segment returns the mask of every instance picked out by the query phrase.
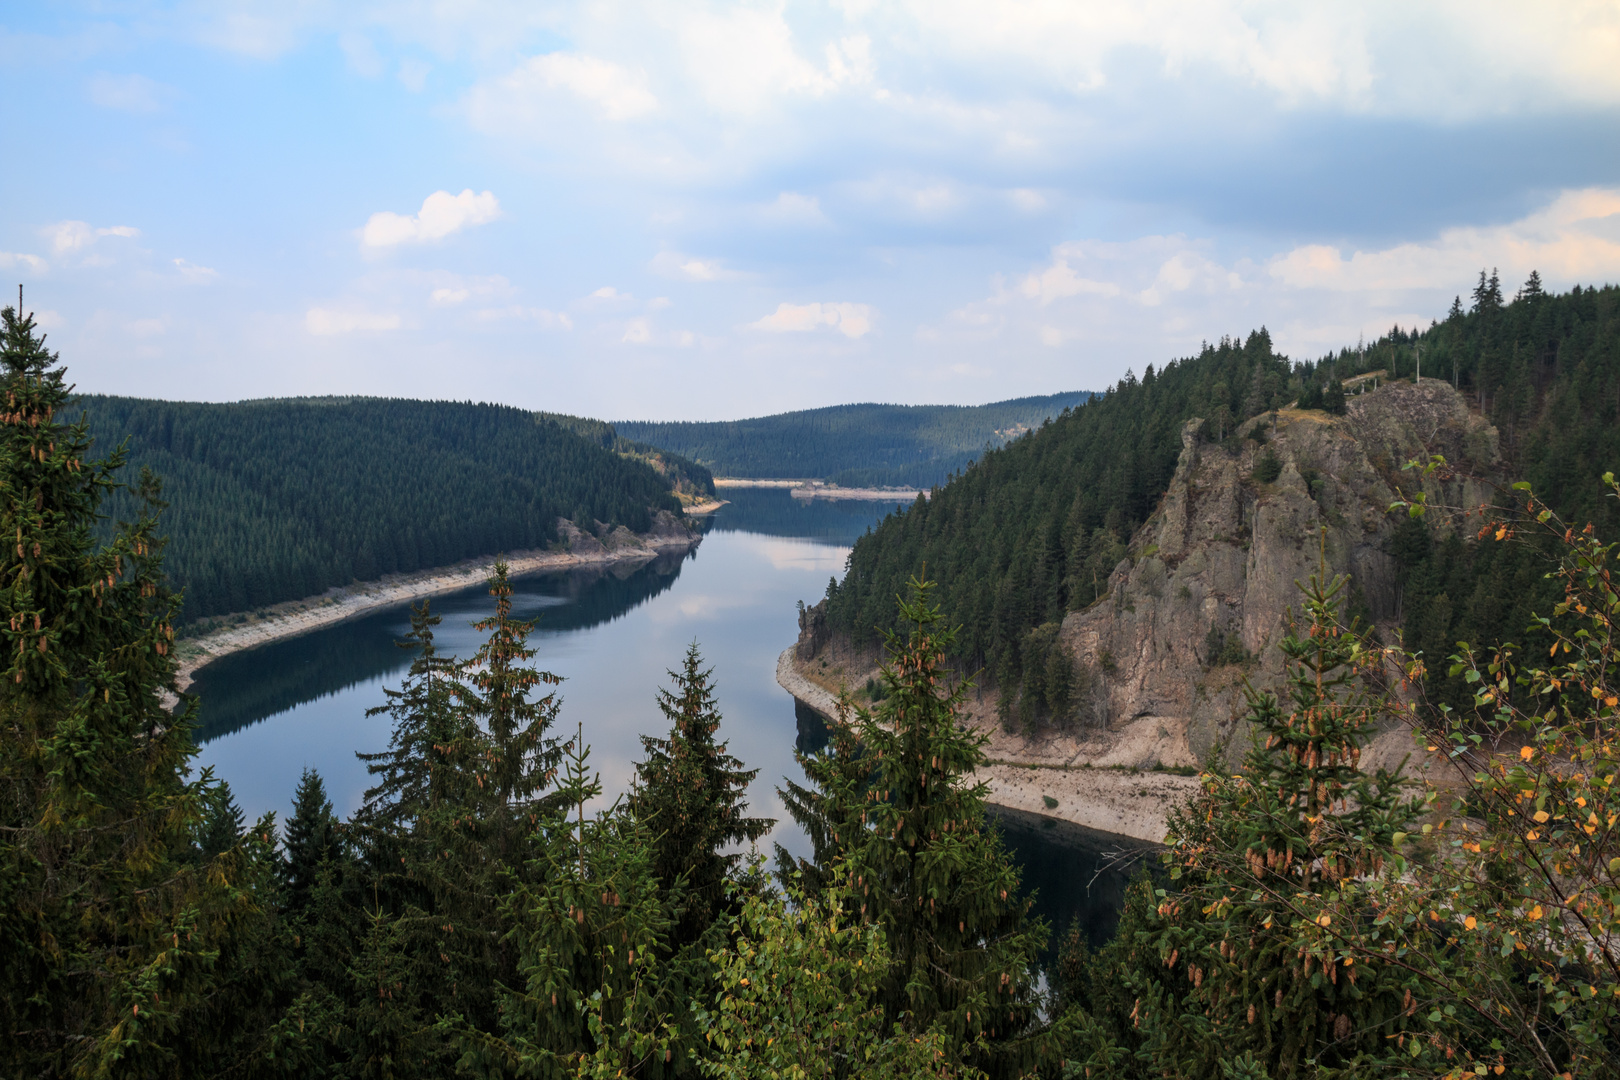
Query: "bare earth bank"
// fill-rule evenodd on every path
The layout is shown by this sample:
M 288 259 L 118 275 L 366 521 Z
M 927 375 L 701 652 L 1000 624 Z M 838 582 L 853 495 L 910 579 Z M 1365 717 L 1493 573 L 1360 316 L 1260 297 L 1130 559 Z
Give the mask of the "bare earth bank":
M 452 592 L 483 582 L 493 574 L 496 557 L 483 557 L 440 568 L 398 575 L 330 590 L 322 595 L 282 603 L 243 617 L 247 620 L 179 642 L 176 686 L 183 691 L 190 686 L 198 669 L 223 656 L 330 626 L 378 609 L 429 596 Z M 558 523 L 563 540 L 558 550 L 511 552 L 504 557 L 512 576 L 589 564 L 644 563 L 664 552 L 689 549 L 702 539 L 664 511 L 651 533 L 634 534 L 621 527 L 596 537 L 582 532 L 567 522 Z

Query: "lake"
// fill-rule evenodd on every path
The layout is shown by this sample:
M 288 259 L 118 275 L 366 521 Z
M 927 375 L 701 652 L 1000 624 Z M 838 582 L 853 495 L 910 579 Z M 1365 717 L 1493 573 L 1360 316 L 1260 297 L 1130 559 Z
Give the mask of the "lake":
M 782 489 L 730 489 L 697 548 L 636 567 L 594 567 L 513 578 L 514 612 L 535 621 L 536 665 L 564 677 L 558 734 L 582 730 L 605 789 L 603 806 L 626 789 L 642 753 L 641 734 L 663 735 L 669 726 L 654 701 L 694 640 L 714 673 L 723 720 L 720 731 L 732 753 L 759 772 L 748 790 L 752 814 L 778 819 L 762 850 L 778 843 L 796 854 L 809 854 L 809 843 L 789 818 L 776 791 L 784 777 L 804 780 L 793 753 L 801 739 L 813 746 L 815 731 L 797 717 L 793 699 L 774 682 L 776 659 L 797 638 L 797 603 L 819 601 L 831 577 L 841 576 L 853 541 L 894 508 L 886 503 L 793 499 Z M 370 778 L 354 754 L 386 748 L 391 721 L 365 712 L 384 702 L 384 687 L 397 687 L 413 655 L 395 644 L 409 629 L 409 607 L 401 606 L 221 659 L 199 670 L 192 688 L 201 701 L 200 763 L 228 782 L 249 821 L 270 810 L 285 818 L 302 769 L 318 769 L 341 816 L 360 806 Z M 1111 934 L 1127 875 L 1105 864 L 1108 851 L 1141 849 L 1141 844 L 1032 815 L 997 810 L 1006 843 L 1025 868 L 1026 884 L 1037 889 L 1037 911 L 1062 928 L 1078 917 L 1095 943 Z M 482 639 L 468 624 L 491 613 L 494 603 L 482 586 L 431 598 L 432 610 L 443 618 L 435 639 L 442 651 L 469 657 Z

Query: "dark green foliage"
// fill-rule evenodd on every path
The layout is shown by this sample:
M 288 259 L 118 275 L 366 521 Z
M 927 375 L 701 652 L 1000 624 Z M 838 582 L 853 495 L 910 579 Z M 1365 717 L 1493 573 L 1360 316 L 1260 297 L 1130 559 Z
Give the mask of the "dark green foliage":
M 630 460 L 570 429 L 522 410 L 502 406 L 381 399 L 306 399 L 210 404 L 89 396 L 76 399 L 99 442 L 115 445 L 127 437 L 131 463 L 162 473 L 173 508 L 168 565 L 171 582 L 185 593 L 184 619 L 244 611 L 386 574 L 442 566 L 471 557 L 544 546 L 553 540 L 558 517 L 646 530 L 656 509 L 680 510 L 669 481 L 646 461 Z
M 197 845 L 204 859 L 213 859 L 238 845 L 245 828 L 245 816 L 235 801 L 228 784 L 223 781 L 208 782 L 211 778 L 205 776 L 206 787 L 203 795 L 204 815 L 198 830 Z
M 988 449 L 1014 439 L 1094 395 L 1081 392 L 1016 399 L 975 407 L 955 406 L 845 405 L 725 422 L 615 422 L 619 435 L 667 449 L 697 461 L 726 477 L 824 478 L 846 486 L 931 486 L 942 483 Z
M 286 866 L 284 908 L 289 912 L 302 912 L 309 904 L 310 896 L 317 884 L 322 869 L 336 863 L 342 853 L 338 832 L 339 823 L 318 771 L 305 769 L 294 794 L 293 812 L 287 821 L 283 846 Z
M 986 784 L 972 781 L 973 770 L 985 764 L 984 735 L 968 730 L 958 718 L 967 688 L 949 677 L 943 662 L 953 643 L 929 597 L 933 585 L 913 580 L 908 598 L 899 604 L 908 635 L 891 637 L 882 676 L 888 692 L 874 712 L 858 711 L 854 725 L 868 778 L 852 783 L 854 768 L 834 772 L 835 788 L 821 793 L 839 802 L 831 817 L 834 863 L 821 865 L 823 873 L 835 867 L 861 916 L 880 925 L 891 952 L 891 967 L 879 993 L 887 1017 L 913 1034 L 941 1033 L 950 1047 L 994 1076 L 1017 1075 L 1036 1062 L 1044 1042 L 1036 1016 L 1036 958 L 1048 940 L 1046 924 L 1028 916 L 1029 900 L 1019 894 L 1019 873 L 985 817 Z
M 62 370 L 29 319 L 8 308 L 0 316 L 0 534 L 0 616 L 6 647 L 0 678 L 0 1075 L 23 1077 L 251 1075 L 270 1016 L 266 1011 L 280 976 L 275 923 L 264 907 L 275 879 L 270 821 L 263 822 L 238 844 L 223 839 L 241 827 L 223 789 L 183 780 L 193 753 L 189 702 L 170 714 L 159 698 L 173 684 L 172 621 L 177 603 L 163 583 L 157 482 L 145 474 L 126 505 L 131 512 L 102 545 L 92 536 L 102 502 L 117 486 L 123 454 L 93 462 L 87 427 L 62 423 L 70 399 Z M 212 856 L 202 863 L 192 844 L 210 818 L 216 826 Z
M 1203 664 L 1207 668 L 1236 664 L 1247 664 L 1253 657 L 1242 643 L 1241 633 L 1234 629 L 1228 629 L 1213 623 L 1205 637 Z
M 828 589 L 828 622 L 861 645 L 895 624 L 891 604 L 915 566 L 926 564 L 939 581 L 942 613 L 961 628 L 956 659 L 970 669 L 984 666 L 1003 689 L 1020 685 L 1029 631 L 1098 600 L 1134 531 L 1153 510 L 1175 469 L 1185 420 L 1203 418 L 1202 437 L 1225 441 L 1244 420 L 1322 387 L 1322 408 L 1337 409 L 1342 380 L 1367 371 L 1411 379 L 1421 350 L 1423 377 L 1451 380 L 1500 429 L 1505 471 L 1530 481 L 1563 516 L 1620 535 L 1620 504 L 1594 496 L 1590 479 L 1620 465 L 1620 287 L 1580 288 L 1556 297 L 1528 283 L 1513 302 L 1504 304 L 1500 282 L 1482 273 L 1471 313 L 1460 310 L 1421 333 L 1396 329 L 1368 346 L 1295 365 L 1274 354 L 1263 330 L 1241 343 L 1230 338 L 1139 380 L 1129 376 L 1106 394 L 1070 411 L 1029 437 L 990 453 L 932 497 L 899 512 L 856 543 L 845 581 Z M 1535 551 L 1493 551 L 1465 536 L 1432 557 L 1428 568 L 1407 562 L 1407 635 L 1432 657 L 1444 656 L 1457 640 L 1498 641 L 1518 635 L 1542 585 Z M 1460 702 L 1460 687 L 1431 685 L 1430 692 Z M 1272 466 L 1263 452 L 1254 479 L 1266 483 Z M 1250 432 L 1263 443 L 1264 420 Z
M 711 470 L 679 454 L 630 439 L 618 434 L 611 424 L 598 420 L 542 411 L 535 414 L 538 419 L 555 423 L 622 456 L 645 462 L 664 477 L 671 490 L 692 497 L 713 498 L 715 493 Z
M 1281 475 L 1282 463 L 1273 450 L 1268 447 L 1258 458 L 1253 473 L 1254 482 L 1264 484 L 1274 483 Z
M 802 828 L 812 843 L 812 855 L 809 859 L 795 857 L 780 844 L 776 845 L 777 875 L 785 888 L 802 888 L 814 894 L 824 894 L 840 881 L 834 864 L 864 826 L 863 802 L 873 777 L 873 762 L 867 758 L 855 726 L 851 723 L 849 702 L 841 699 L 839 716 L 826 724 L 827 736 L 824 745 L 812 754 L 796 749 L 795 757 L 809 782 L 808 786 L 787 779 L 778 793 L 793 820 Z M 888 693 L 887 684 L 879 684 L 871 693 L 871 700 L 879 703 Z
M 1071 1051 L 1094 1067 L 1120 1061 L 1123 1048 L 1146 1066 L 1142 1074 L 1219 1080 L 1230 1075 L 1314 1077 L 1335 1069 L 1350 1077 L 1397 1054 L 1389 1040 L 1422 1023 L 1409 1016 L 1413 991 L 1425 987 L 1394 956 L 1341 963 L 1336 943 L 1378 915 L 1339 897 L 1346 885 L 1379 876 L 1426 802 L 1405 793 L 1400 772 L 1369 775 L 1359 769 L 1361 747 L 1376 732 L 1383 702 L 1365 689 L 1364 677 L 1377 674 L 1382 655 L 1339 619 L 1346 582 L 1318 573 L 1304 589 L 1307 624 L 1291 626 L 1281 646 L 1287 662 L 1288 703 L 1285 709 L 1272 694 L 1246 691 L 1257 741 L 1234 776 L 1207 769 L 1202 793 L 1190 806 L 1172 812 L 1165 860 L 1173 880 L 1167 891 L 1133 886 L 1119 934 L 1090 971 L 1071 942 L 1063 969 L 1064 996 L 1092 1020 Z
M 683 882 L 683 907 L 672 940 L 677 948 L 695 943 L 716 919 L 727 913 L 726 885 L 734 876 L 742 854 L 725 849 L 757 840 L 772 828 L 774 820 L 746 816 L 745 790 L 758 771 L 746 769 L 715 737 L 720 721 L 710 668 L 705 670 L 695 641 L 687 650 L 681 670 L 669 672 L 674 688 L 658 691 L 657 705 L 671 725 L 667 738 L 641 737 L 646 760 L 637 765 L 636 785 L 630 799 L 630 809 L 652 838 L 652 867 L 658 883 L 668 890 Z
M 986 667 L 1001 688 L 1018 686 L 1025 676 L 1028 632 L 1099 599 L 1135 528 L 1150 514 L 1173 473 L 1182 445 L 1182 425 L 1187 418 L 1226 415 L 1228 424 L 1243 420 L 1249 398 L 1266 408 L 1288 383 L 1289 363 L 1272 352 L 1270 338 L 1261 330 L 1242 342 L 1224 339 L 1195 358 L 1126 378 L 1116 387 L 1066 412 L 1028 437 L 989 453 L 943 489 L 889 518 L 856 544 L 844 582 L 828 589 L 828 623 L 864 646 L 895 625 L 894 597 L 903 593 L 908 576 L 923 564 L 939 581 L 938 597 L 943 617 L 960 628 L 955 656 L 970 668 Z

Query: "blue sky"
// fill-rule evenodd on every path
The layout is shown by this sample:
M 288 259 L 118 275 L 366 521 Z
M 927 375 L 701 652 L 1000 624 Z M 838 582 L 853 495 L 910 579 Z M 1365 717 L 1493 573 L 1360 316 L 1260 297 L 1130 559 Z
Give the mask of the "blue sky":
M 718 419 L 857 400 L 966 403 L 1092 387 L 1264 323 L 1287 354 L 1308 358 L 1397 324 L 1428 323 L 1488 265 L 1514 287 L 1534 268 L 1552 286 L 1620 282 L 1620 7 L 1615 4 L 1119 2 L 543 3 L 478 0 L 108 3 L 11 6 L 0 16 L 0 72 L 11 150 L 0 183 L 0 281 L 20 281 L 81 390 L 205 400 L 335 392 L 496 401 L 612 418 Z

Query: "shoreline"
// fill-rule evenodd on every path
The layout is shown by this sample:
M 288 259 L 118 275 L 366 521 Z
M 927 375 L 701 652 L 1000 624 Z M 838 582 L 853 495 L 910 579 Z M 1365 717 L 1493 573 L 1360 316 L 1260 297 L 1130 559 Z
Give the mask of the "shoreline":
M 269 606 L 262 615 L 248 615 L 246 622 L 209 631 L 175 643 L 180 662 L 175 675 L 175 686 L 183 692 L 191 686 L 197 671 L 218 658 L 315 631 L 388 607 L 422 598 L 454 592 L 485 581 L 493 574 L 497 556 L 468 559 L 450 566 L 387 576 L 378 580 L 335 588 L 316 596 Z M 576 566 L 647 562 L 666 552 L 689 550 L 701 541 L 701 535 L 695 534 L 685 538 L 637 537 L 632 542 L 592 551 L 517 551 L 504 556 L 511 577 L 542 571 L 569 569 Z
M 1198 777 L 1104 765 L 1022 762 L 999 757 L 974 774 L 976 779 L 991 785 L 987 803 L 1075 824 L 1091 830 L 1162 844 L 1167 830 L 1167 811 L 1186 802 L 1198 790 Z M 795 662 L 796 644 L 783 651 L 777 662 L 777 683 L 791 696 L 825 718 L 836 714 L 836 695 L 800 672 Z M 1048 798 L 1057 800 L 1055 808 L 1045 805 Z
M 857 500 L 911 502 L 919 495 L 930 497 L 931 491 L 915 488 L 876 488 L 872 487 L 852 488 L 841 487 L 814 479 L 763 479 L 716 477 L 714 481 L 716 489 L 735 488 L 789 489 L 790 497 L 797 499 Z

